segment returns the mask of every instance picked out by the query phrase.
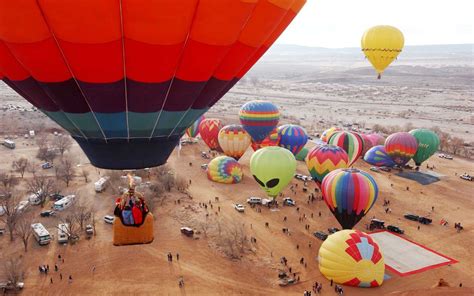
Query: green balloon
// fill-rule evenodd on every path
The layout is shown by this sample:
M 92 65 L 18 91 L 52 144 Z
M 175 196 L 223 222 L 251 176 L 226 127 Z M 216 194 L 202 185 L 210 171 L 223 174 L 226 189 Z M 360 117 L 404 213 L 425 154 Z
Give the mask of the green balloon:
M 427 129 L 415 129 L 408 132 L 415 137 L 418 143 L 418 148 L 416 153 L 413 158 L 417 166 L 420 166 L 422 162 L 423 162 L 430 158 L 439 148 L 440 142 L 438 135 L 432 131 Z
M 308 149 L 305 147 L 304 146 L 296 156 L 296 160 L 301 161 L 305 161 L 306 157 L 308 153 Z
M 260 186 L 267 194 L 269 196 L 275 198 L 289 183 L 292 179 L 296 171 L 296 160 L 293 154 L 285 148 L 274 146 L 258 149 L 252 156 L 250 160 L 250 170 L 254 178 Z

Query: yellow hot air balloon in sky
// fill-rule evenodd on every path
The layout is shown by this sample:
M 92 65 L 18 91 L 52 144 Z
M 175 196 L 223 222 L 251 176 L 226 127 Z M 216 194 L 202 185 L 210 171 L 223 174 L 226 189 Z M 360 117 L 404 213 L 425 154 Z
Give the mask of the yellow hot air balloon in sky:
M 378 79 L 380 79 L 382 73 L 397 57 L 402 50 L 404 45 L 404 37 L 402 32 L 396 28 L 391 26 L 382 25 L 378 26 L 375 26 L 367 30 L 362 36 L 361 43 L 362 50 L 367 58 L 378 73 Z

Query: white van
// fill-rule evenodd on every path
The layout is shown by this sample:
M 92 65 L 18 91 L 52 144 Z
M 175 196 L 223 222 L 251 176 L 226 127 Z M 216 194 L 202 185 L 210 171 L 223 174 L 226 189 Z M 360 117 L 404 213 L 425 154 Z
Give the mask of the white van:
M 68 241 L 69 236 L 68 232 L 69 224 L 65 223 L 66 224 L 58 224 L 58 236 L 57 241 L 58 239 L 58 243 L 67 243 Z
M 53 208 L 55 209 L 53 210 L 61 211 L 66 209 L 70 207 L 74 201 L 75 197 L 75 195 L 68 195 L 58 201 L 55 202 Z
M 16 146 L 14 141 L 7 139 L 5 139 L 2 144 L 6 147 L 10 149 L 15 149 Z
M 107 180 L 108 182 L 109 178 L 110 177 L 106 176 L 101 178 L 96 182 L 94 183 L 95 189 L 95 191 L 100 193 L 100 192 L 104 191 L 107 185 Z
M 31 224 L 31 226 L 33 230 L 33 234 L 39 245 L 46 245 L 50 243 L 51 239 L 51 237 L 49 233 L 44 226 L 40 223 L 33 223 L 35 224 Z
M 42 194 L 42 190 L 40 190 L 37 192 L 32 194 L 28 197 L 28 201 L 33 205 L 39 205 L 41 202 L 40 195 Z

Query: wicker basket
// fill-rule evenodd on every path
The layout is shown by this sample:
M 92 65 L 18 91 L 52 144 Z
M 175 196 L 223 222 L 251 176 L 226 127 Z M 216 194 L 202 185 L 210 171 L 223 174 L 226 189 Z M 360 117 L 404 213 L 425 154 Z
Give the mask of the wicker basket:
M 151 243 L 154 239 L 154 228 L 153 230 L 154 219 L 152 214 L 148 213 L 143 224 L 139 227 L 131 226 L 125 226 L 120 219 L 116 217 L 113 226 L 113 244 L 116 246 L 128 245 L 137 244 L 144 244 Z

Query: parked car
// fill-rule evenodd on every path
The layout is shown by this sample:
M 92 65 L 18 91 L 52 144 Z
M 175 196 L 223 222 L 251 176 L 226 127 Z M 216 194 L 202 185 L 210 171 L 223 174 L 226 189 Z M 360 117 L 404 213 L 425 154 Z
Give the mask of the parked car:
M 45 210 L 47 211 L 42 211 L 40 214 L 41 217 L 48 217 L 56 215 L 56 212 L 52 210 Z
M 371 168 L 370 166 L 370 170 L 375 172 L 379 172 L 380 171 L 379 168 L 372 166 Z
M 419 217 L 418 222 L 419 222 L 426 225 L 429 224 L 433 223 L 432 222 L 432 219 L 425 217 Z
M 324 241 L 325 240 L 327 239 L 328 235 L 329 234 L 327 234 L 322 231 L 316 231 L 318 232 L 314 232 L 313 235 L 317 238 Z
M 299 180 L 303 180 L 303 175 L 298 173 L 294 175 L 295 178 Z
M 419 216 L 418 215 L 410 214 L 405 214 L 404 217 L 409 220 L 416 221 L 420 220 L 419 219 Z
M 235 204 L 234 206 L 235 210 L 237 210 L 239 212 L 243 212 L 245 211 L 245 207 L 243 205 L 239 204 Z
M 6 281 L 8 282 L 0 282 L 0 291 L 1 289 L 4 293 L 9 290 L 15 290 L 15 289 L 19 290 L 24 288 L 24 283 L 22 282 L 17 282 L 16 284 L 16 288 L 15 285 L 10 281 Z
M 391 168 L 383 166 L 379 168 L 381 170 L 385 172 L 390 172 L 391 170 Z
M 49 162 L 45 162 L 47 163 L 44 163 L 41 165 L 42 169 L 49 169 L 53 167 L 53 165 Z
M 207 152 L 203 151 L 201 153 L 201 157 L 205 159 L 210 159 L 210 157 Z
M 208 164 L 202 164 L 201 167 L 201 169 L 206 170 L 208 168 Z
M 49 196 L 50 198 L 50 200 L 55 201 L 62 200 L 60 199 L 64 198 L 64 195 L 58 193 L 54 193 Z
M 450 155 L 445 155 L 444 158 L 449 160 L 453 160 L 453 157 Z
M 115 217 L 110 215 L 105 215 L 107 216 L 103 216 L 105 217 L 103 218 L 105 223 L 112 224 L 114 223 Z
M 263 198 L 262 201 L 262 205 L 270 207 L 271 206 L 277 203 L 279 203 L 274 199 L 269 199 Z
M 6 229 L 4 228 L 0 228 L 0 235 L 3 235 L 6 231 Z
M 330 234 L 332 234 L 337 232 L 341 230 L 335 227 L 331 227 L 333 228 L 328 228 L 329 235 Z
M 465 173 L 465 174 L 460 175 L 460 178 L 468 181 L 472 181 L 473 180 L 472 176 L 469 175 Z
M 250 204 L 262 204 L 262 199 L 258 197 L 250 197 L 247 199 L 247 203 Z
M 369 228 L 370 230 L 377 229 L 385 229 L 384 221 L 377 219 L 373 218 L 375 219 L 371 219 L 370 225 Z
M 392 225 L 388 225 L 387 228 L 388 231 L 394 232 L 399 234 L 403 234 L 404 232 L 405 231 L 400 228 L 396 226 Z
M 23 200 L 22 202 L 21 200 L 17 206 L 17 210 L 18 212 L 22 212 L 28 208 L 30 204 L 31 203 L 27 200 Z
M 289 197 L 285 197 L 283 200 L 283 205 L 290 206 L 295 206 L 296 204 L 296 202 Z
M 86 225 L 85 231 L 88 236 L 90 236 L 94 234 L 94 230 L 92 225 L 88 224 L 90 225 Z
M 181 233 L 189 237 L 192 237 L 194 234 L 194 230 L 192 228 L 188 227 L 181 227 L 180 229 Z

